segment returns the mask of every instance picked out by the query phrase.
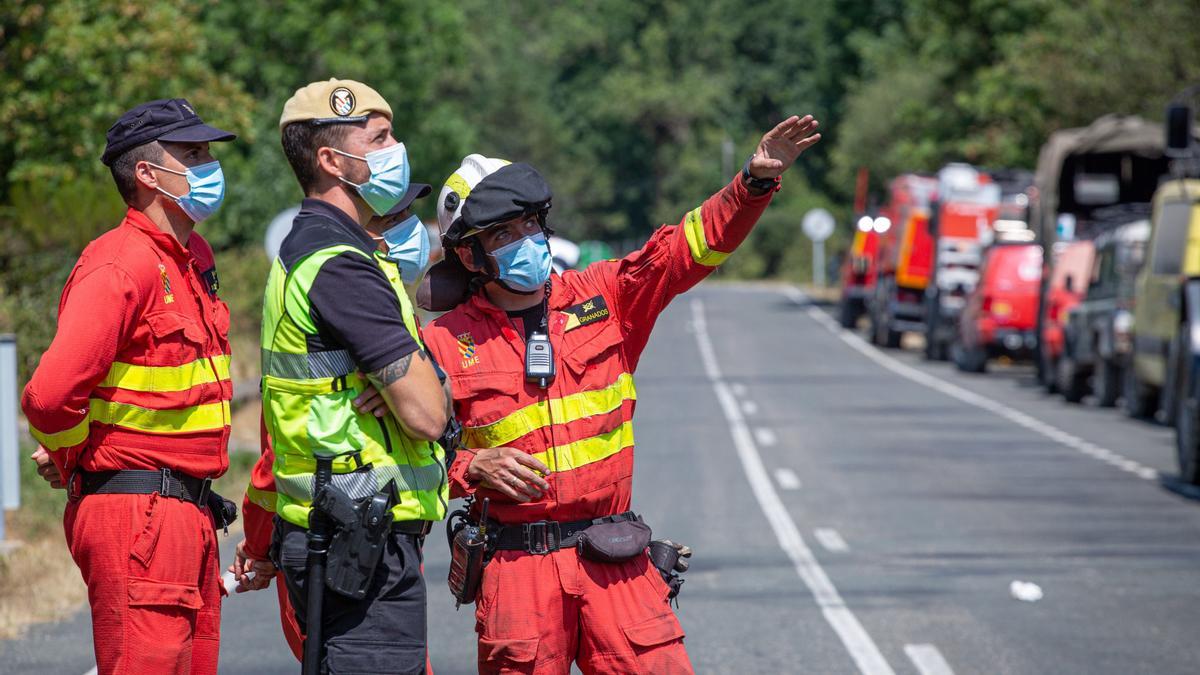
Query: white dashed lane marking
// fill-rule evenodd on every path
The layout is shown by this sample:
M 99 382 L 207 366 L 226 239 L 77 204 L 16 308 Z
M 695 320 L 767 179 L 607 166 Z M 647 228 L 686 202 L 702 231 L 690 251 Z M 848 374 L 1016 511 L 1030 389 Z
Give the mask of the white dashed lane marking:
M 837 530 L 830 528 L 819 528 L 814 531 L 814 536 L 822 546 L 830 552 L 843 553 L 849 551 L 849 546 Z
M 933 644 L 908 644 L 903 648 L 921 675 L 953 675 L 953 671 L 939 651 Z
M 764 427 L 759 427 L 754 429 L 754 435 L 759 445 L 766 446 L 772 446 L 776 444 L 778 440 L 775 434 L 770 428 Z
M 798 490 L 801 486 L 801 481 L 795 472 L 788 468 L 775 468 L 774 473 L 775 477 L 781 488 L 785 490 Z

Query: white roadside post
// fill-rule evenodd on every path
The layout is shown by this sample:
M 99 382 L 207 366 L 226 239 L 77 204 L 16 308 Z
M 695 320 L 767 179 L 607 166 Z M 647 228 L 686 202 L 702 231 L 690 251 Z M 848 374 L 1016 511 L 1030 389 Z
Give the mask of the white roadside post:
M 812 269 L 813 285 L 819 288 L 824 288 L 826 279 L 824 242 L 833 232 L 835 224 L 833 216 L 826 210 L 822 208 L 815 208 L 808 211 L 802 219 L 802 231 L 813 242 Z
M 18 390 L 17 347 L 15 334 L 2 334 L 0 338 L 0 506 L 3 510 L 0 514 L 0 543 L 7 541 L 5 520 L 8 511 L 17 509 L 20 504 L 20 475 L 17 426 Z

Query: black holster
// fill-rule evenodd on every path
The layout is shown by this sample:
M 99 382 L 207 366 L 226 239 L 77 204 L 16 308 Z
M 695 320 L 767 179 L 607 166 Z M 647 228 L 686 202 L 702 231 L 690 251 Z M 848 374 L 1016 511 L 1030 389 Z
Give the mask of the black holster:
M 385 488 L 369 498 L 353 500 L 342 490 L 331 484 L 325 486 L 314 498 L 314 507 L 332 521 L 334 528 L 327 554 L 325 584 L 327 589 L 349 598 L 359 600 L 365 598 L 377 567 L 384 551 L 393 516 L 391 510 L 395 503 L 395 483 L 390 483 Z

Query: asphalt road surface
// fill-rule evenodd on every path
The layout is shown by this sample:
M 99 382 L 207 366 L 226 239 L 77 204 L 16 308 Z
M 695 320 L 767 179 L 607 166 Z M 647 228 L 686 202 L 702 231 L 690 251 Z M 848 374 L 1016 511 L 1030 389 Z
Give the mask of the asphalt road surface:
M 1156 673 L 1196 673 L 1200 662 L 1200 503 L 1174 483 L 1171 431 L 1087 405 L 1074 407 L 1035 388 L 1028 368 L 1007 367 L 983 376 L 963 375 L 946 364 L 926 364 L 914 353 L 878 350 L 836 327 L 827 312 L 786 287 L 708 285 L 678 299 L 662 317 L 638 372 L 636 505 L 659 536 L 686 542 L 696 551 L 678 609 L 696 670 L 705 673 Z M 294 673 L 299 669 L 281 639 L 273 590 L 231 598 L 224 607 L 222 673 Z M 445 586 L 447 556 L 444 535 L 436 531 L 427 542 L 431 654 L 437 673 L 474 673 L 473 608 L 456 612 Z M 88 618 L 82 613 L 72 620 L 36 628 L 22 641 L 0 645 L 0 671 L 17 673 L 86 673 L 92 666 Z M 1013 582 L 1032 599 L 1015 599 Z

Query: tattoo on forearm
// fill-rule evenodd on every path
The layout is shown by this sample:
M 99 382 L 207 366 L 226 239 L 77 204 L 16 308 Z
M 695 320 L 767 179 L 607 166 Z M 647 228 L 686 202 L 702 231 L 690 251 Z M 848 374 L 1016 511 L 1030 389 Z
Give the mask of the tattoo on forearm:
M 423 360 L 429 360 L 423 350 L 418 350 L 400 358 L 381 369 L 373 372 L 369 375 L 372 380 L 379 383 L 382 387 L 386 387 L 399 380 L 406 375 L 411 365 L 414 356 Z

